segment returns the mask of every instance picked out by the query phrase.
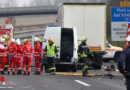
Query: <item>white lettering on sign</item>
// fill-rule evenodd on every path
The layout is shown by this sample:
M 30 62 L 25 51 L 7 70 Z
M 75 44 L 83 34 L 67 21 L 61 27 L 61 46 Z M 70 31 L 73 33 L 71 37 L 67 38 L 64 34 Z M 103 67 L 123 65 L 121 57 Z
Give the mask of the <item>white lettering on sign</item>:
M 125 41 L 126 40 L 127 26 L 128 22 L 111 22 L 111 29 L 112 41 Z

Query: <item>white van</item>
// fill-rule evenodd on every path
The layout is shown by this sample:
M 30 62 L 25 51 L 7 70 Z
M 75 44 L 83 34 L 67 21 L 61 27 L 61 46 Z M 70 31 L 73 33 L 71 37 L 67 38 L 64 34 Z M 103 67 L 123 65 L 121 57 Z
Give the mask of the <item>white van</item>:
M 54 44 L 56 45 L 59 52 L 58 53 L 58 59 L 56 59 L 56 65 L 63 66 L 61 67 L 60 68 L 64 67 L 68 67 L 70 70 L 70 67 L 72 71 L 75 72 L 76 72 L 77 62 L 78 59 L 76 58 L 78 58 L 77 53 L 78 46 L 77 41 L 77 34 L 75 28 L 69 28 L 53 27 L 47 27 L 44 34 L 43 40 L 43 44 L 42 48 L 44 52 L 44 50 L 46 45 L 47 44 L 50 37 L 54 39 Z M 47 59 L 43 58 L 43 64 L 45 64 L 45 70 L 46 72 L 47 68 L 46 60 Z M 44 58 L 44 53 L 43 56 Z

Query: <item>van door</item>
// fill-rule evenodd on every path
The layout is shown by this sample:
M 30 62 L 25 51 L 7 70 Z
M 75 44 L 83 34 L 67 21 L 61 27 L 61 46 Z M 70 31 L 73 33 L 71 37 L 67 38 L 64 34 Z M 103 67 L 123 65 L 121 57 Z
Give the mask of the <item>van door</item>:
M 71 61 L 73 64 L 73 62 L 77 62 L 78 60 L 78 56 L 77 52 L 78 48 L 78 42 L 77 37 L 78 39 L 77 34 L 76 28 L 73 27 L 73 34 L 74 42 L 73 53 L 73 57 Z
M 53 38 L 54 40 L 54 44 L 57 46 L 58 52 L 59 50 L 58 55 L 59 57 L 57 58 L 60 58 L 60 49 L 61 35 L 61 27 L 47 27 L 43 38 L 43 48 L 44 50 L 46 45 L 47 45 L 49 38 Z

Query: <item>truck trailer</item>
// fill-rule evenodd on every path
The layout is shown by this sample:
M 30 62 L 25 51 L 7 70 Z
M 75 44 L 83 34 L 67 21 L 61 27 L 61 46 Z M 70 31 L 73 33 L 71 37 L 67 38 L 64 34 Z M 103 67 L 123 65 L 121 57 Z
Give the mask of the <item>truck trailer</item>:
M 86 37 L 87 39 L 87 43 L 92 52 L 93 52 L 95 59 L 94 61 L 90 61 L 93 63 L 93 67 L 97 69 L 100 69 L 102 65 L 102 61 L 103 61 L 102 57 L 105 52 L 106 46 L 106 7 L 105 3 L 64 3 L 60 5 L 59 4 L 58 11 L 57 22 L 58 26 L 62 27 L 66 27 L 70 28 L 75 27 L 77 31 L 77 39 L 79 44 L 82 41 L 80 40 L 82 37 Z M 79 61 L 78 59 L 79 63 L 80 63 L 80 58 Z

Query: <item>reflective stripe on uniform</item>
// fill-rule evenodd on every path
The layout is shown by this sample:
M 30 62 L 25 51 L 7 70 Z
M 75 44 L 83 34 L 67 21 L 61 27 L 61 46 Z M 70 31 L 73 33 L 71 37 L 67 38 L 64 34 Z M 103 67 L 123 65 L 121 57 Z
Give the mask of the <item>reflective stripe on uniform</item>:
M 85 65 L 82 70 L 85 71 L 83 70 L 88 69 L 88 65 Z
M 51 67 L 51 68 L 48 69 L 50 70 L 55 70 L 56 68 L 55 67 Z
M 87 56 L 89 55 L 85 54 L 84 50 L 82 55 L 81 53 L 81 57 L 89 57 Z
M 28 71 L 31 71 L 31 68 L 28 68 Z

